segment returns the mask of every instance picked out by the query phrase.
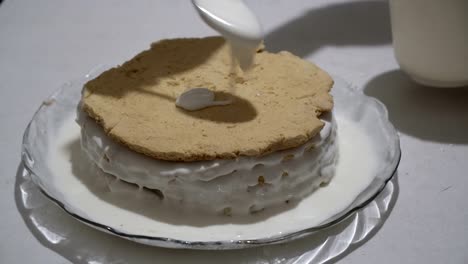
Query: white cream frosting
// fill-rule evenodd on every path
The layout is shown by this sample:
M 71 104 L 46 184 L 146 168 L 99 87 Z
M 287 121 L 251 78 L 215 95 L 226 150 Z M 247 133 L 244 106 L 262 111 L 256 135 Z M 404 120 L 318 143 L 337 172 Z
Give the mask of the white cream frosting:
M 278 206 L 291 201 L 296 201 L 310 194 L 324 182 L 329 182 L 335 172 L 335 166 L 338 156 L 338 146 L 336 136 L 336 124 L 331 114 L 324 115 L 323 119 L 325 126 L 318 135 L 300 147 L 277 152 L 260 157 L 240 157 L 236 159 L 190 162 L 173 162 L 154 159 L 133 151 L 111 140 L 97 123 L 79 110 L 77 121 L 81 127 L 81 142 L 82 148 L 92 161 L 96 163 L 99 168 L 123 181 L 133 183 L 143 188 L 153 189 L 156 194 L 162 198 L 160 202 L 188 210 L 192 210 L 218 214 L 220 213 L 242 215 L 259 211 L 269 207 Z M 109 188 L 113 191 L 131 191 L 132 186 L 118 181 L 109 181 Z

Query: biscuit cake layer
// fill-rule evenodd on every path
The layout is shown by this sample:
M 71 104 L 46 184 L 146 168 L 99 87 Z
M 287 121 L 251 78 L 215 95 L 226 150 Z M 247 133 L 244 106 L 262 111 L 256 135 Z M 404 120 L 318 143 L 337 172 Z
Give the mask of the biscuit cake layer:
M 200 39 L 176 39 L 160 41 L 122 65 L 108 70 L 86 84 L 83 93 L 82 103 L 84 111 L 103 128 L 107 136 L 132 150 L 159 160 L 176 161 L 196 161 L 222 159 L 233 159 L 244 156 L 255 157 L 303 145 L 320 132 L 324 124 L 319 118 L 322 113 L 330 111 L 333 105 L 332 97 L 329 92 L 333 84 L 331 77 L 317 66 L 288 52 L 272 53 L 260 51 L 256 54 L 253 68 L 245 73 L 233 66 L 229 47 L 221 37 L 210 37 Z M 184 91 L 197 87 L 207 88 L 215 92 L 216 98 L 222 100 L 228 99 L 234 101 L 230 105 L 212 107 L 192 112 L 186 111 L 175 106 L 175 100 Z

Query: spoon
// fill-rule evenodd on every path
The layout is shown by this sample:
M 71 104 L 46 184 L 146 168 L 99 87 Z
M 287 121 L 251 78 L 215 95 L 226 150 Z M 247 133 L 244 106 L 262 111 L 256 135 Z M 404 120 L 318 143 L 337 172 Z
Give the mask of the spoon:
M 192 0 L 193 4 L 203 20 L 211 27 L 220 33 L 231 45 L 233 53 L 242 69 L 248 69 L 252 63 L 254 55 L 263 38 L 263 32 L 260 24 L 256 16 L 242 0 Z

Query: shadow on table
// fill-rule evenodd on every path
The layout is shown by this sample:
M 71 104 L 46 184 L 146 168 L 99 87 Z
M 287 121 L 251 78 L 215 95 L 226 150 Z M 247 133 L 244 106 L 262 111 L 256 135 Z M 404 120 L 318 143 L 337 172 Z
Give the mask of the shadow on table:
M 387 219 L 395 204 L 399 193 L 398 180 L 396 175 L 383 192 L 372 202 L 364 208 L 338 224 L 313 235 L 284 244 L 259 247 L 240 250 L 214 251 L 165 249 L 138 244 L 91 228 L 78 221 L 66 213 L 43 195 L 31 180 L 27 171 L 20 165 L 17 172 L 15 187 L 15 199 L 17 208 L 30 231 L 42 245 L 46 247 L 74 263 L 152 263 L 156 262 L 167 263 L 246 263 L 255 262 L 277 263 L 288 260 L 295 260 L 304 263 L 324 263 L 328 261 L 335 262 L 342 258 L 373 237 Z M 329 258 L 326 252 L 333 250 L 340 253 L 337 258 Z M 380 220 L 376 221 L 375 216 L 380 216 Z M 349 242 L 355 243 L 348 247 Z
M 438 88 L 426 87 L 415 83 L 405 74 L 399 70 L 394 70 L 382 74 L 375 77 L 366 84 L 364 89 L 364 93 L 378 99 L 385 104 L 389 112 L 389 117 L 391 121 L 400 132 L 423 140 L 454 144 L 468 144 L 468 87 L 460 88 Z
M 351 2 L 331 4 L 320 8 L 308 10 L 301 16 L 273 30 L 265 36 L 265 43 L 268 50 L 275 51 L 288 50 L 300 57 L 304 57 L 320 48 L 324 46 L 370 45 L 381 45 L 391 43 L 391 30 L 390 25 L 389 10 L 387 1 L 351 1 Z

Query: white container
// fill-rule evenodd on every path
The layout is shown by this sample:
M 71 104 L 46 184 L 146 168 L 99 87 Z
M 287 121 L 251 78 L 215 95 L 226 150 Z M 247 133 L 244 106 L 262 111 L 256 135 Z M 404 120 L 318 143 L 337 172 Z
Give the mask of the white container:
M 468 85 L 468 0 L 390 0 L 390 7 L 393 41 L 396 58 L 402 70 L 411 76 L 416 82 L 426 85 L 440 87 L 455 87 Z

